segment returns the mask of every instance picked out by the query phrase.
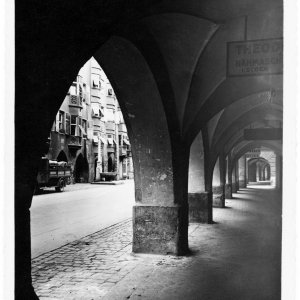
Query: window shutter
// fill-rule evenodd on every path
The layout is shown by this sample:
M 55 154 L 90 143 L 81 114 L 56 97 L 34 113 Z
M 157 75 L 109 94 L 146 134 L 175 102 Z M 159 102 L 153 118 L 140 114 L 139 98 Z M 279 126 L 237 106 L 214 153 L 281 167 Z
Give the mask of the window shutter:
M 66 113 L 66 121 L 65 122 L 66 134 L 70 135 L 70 114 L 68 113 Z
M 56 123 L 55 131 L 59 132 L 59 110 L 56 116 L 56 122 L 55 125 Z

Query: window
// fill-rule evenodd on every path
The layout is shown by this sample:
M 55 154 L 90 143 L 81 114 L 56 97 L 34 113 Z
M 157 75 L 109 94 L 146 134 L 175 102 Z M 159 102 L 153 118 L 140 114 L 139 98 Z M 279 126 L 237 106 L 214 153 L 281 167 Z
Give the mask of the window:
M 123 143 L 122 142 L 122 135 L 119 135 L 119 144 L 121 147 Z
M 82 120 L 82 127 L 85 133 L 87 132 L 87 121 L 86 120 Z
M 92 86 L 94 88 L 100 88 L 100 84 L 99 75 L 97 74 L 93 74 L 92 72 L 91 76 Z
M 64 133 L 65 126 L 64 125 L 64 113 L 63 111 L 59 111 L 58 116 L 58 131 L 62 133 Z
M 83 91 L 81 85 L 79 85 L 79 92 L 80 104 L 82 104 L 83 96 Z
M 77 94 L 76 83 L 73 83 L 70 88 L 70 93 L 71 95 L 75 95 L 76 97 Z
M 113 91 L 110 87 L 108 90 L 108 95 L 111 96 L 113 95 Z
M 65 125 L 66 133 L 66 134 L 70 135 L 71 128 L 70 127 L 70 114 L 66 113 Z
M 82 126 L 82 119 L 83 118 L 79 117 L 76 119 L 78 120 L 77 135 L 81 137 L 82 135 L 81 124 Z
M 71 135 L 75 136 L 76 134 L 77 136 L 77 116 L 75 115 L 71 115 Z
M 114 122 L 115 120 L 114 110 L 109 108 L 107 108 L 106 113 L 106 119 L 107 121 L 111 121 Z

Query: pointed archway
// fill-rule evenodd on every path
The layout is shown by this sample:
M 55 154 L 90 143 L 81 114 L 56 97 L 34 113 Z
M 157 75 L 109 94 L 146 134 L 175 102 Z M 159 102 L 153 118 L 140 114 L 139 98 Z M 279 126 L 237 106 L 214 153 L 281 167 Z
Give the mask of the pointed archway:
M 86 158 L 84 158 L 82 154 L 79 154 L 76 160 L 74 168 L 74 175 L 75 183 L 84 183 L 88 182 L 89 172 L 89 167 L 88 162 Z
M 58 155 L 56 159 L 58 162 L 63 161 L 68 162 L 68 159 L 64 151 L 62 149 Z

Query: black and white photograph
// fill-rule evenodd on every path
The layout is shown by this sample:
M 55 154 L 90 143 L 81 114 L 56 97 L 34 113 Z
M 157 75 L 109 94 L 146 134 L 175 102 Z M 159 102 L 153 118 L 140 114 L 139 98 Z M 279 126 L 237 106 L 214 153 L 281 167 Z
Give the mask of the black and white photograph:
M 296 121 L 297 85 L 300 79 L 296 75 L 297 53 L 296 40 L 292 51 L 287 50 L 288 41 L 295 35 L 295 30 L 285 30 L 295 13 L 289 21 L 285 10 L 293 11 L 296 3 L 279 0 L 147 0 L 143 1 L 115 0 L 36 0 L 26 1 L 16 0 L 12 5 L 10 25 L 6 39 L 14 48 L 4 56 L 13 61 L 13 67 L 4 62 L 9 72 L 11 103 L 3 107 L 3 120 L 13 120 L 11 126 L 6 125 L 2 139 L 11 144 L 5 165 L 12 177 L 9 181 L 4 173 L 5 193 L 3 223 L 4 267 L 8 267 L 11 280 L 5 279 L 13 294 L 2 299 L 125 300 L 296 300 L 296 220 L 296 168 Z M 286 84 L 286 70 L 294 56 L 294 69 L 291 81 Z M 10 237 L 11 247 L 6 246 L 7 223 L 12 231 Z M 5 254 L 11 249 L 10 258 Z

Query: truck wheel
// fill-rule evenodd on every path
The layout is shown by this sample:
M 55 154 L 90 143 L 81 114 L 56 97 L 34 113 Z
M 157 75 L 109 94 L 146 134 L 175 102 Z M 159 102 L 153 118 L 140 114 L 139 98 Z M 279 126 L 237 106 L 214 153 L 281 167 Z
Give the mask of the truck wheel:
M 55 190 L 58 192 L 62 192 L 64 190 L 65 184 L 63 179 L 60 179 L 58 183 L 58 186 L 55 187 Z

